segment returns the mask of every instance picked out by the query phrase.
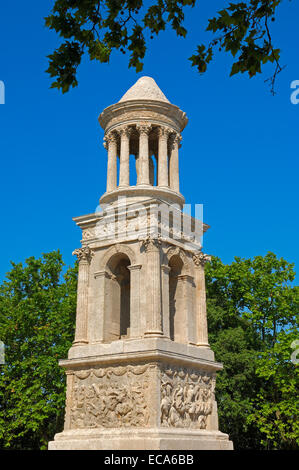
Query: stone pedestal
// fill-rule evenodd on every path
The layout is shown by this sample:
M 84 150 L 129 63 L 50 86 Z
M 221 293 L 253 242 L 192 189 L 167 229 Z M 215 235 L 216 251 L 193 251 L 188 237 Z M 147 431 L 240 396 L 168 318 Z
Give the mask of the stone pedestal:
M 54 441 L 49 443 L 49 449 L 57 450 L 76 449 L 130 450 L 137 449 L 152 450 L 156 449 L 175 450 L 210 449 L 232 449 L 232 444 L 227 435 L 218 431 L 217 408 L 214 395 L 216 376 L 216 371 L 222 368 L 221 364 L 215 362 L 212 351 L 208 348 L 201 349 L 190 345 L 178 344 L 165 338 L 147 338 L 143 340 L 122 340 L 107 344 L 72 348 L 70 352 L 71 359 L 59 362 L 67 370 L 67 398 L 65 424 L 65 430 L 55 436 Z
M 95 429 L 66 431 L 55 436 L 55 441 L 49 442 L 49 450 L 179 450 L 233 450 L 232 442 L 228 440 L 228 436 L 220 432 L 181 430 L 175 429 L 171 430 L 165 429 L 151 428 L 147 430 L 143 429 L 131 430 L 128 436 L 128 429 L 121 430 L 117 429 L 105 430 L 97 430 Z

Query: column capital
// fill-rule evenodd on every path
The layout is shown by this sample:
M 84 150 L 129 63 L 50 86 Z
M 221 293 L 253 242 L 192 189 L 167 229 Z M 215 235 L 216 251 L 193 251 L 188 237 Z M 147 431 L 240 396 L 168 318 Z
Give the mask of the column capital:
M 211 261 L 212 257 L 200 251 L 201 252 L 194 252 L 192 258 L 194 263 L 196 267 L 204 266 L 206 263 Z
M 83 261 L 87 263 L 90 263 L 91 259 L 94 254 L 93 250 L 91 250 L 89 246 L 83 246 L 83 247 L 76 249 L 71 254 L 77 256 L 77 258 L 79 262 Z
M 157 237 L 153 237 L 149 236 L 144 239 L 140 239 L 141 245 L 142 248 L 143 246 L 146 252 L 155 251 L 159 249 L 161 244 L 161 237 L 159 234 Z
M 171 128 L 164 126 L 159 126 L 158 129 L 158 136 L 161 138 L 166 138 L 173 133 L 173 130 Z
M 112 143 L 116 143 L 117 141 L 117 135 L 115 131 L 111 131 L 106 134 L 105 135 L 103 141 L 104 139 L 104 142 L 109 144 Z
M 132 127 L 128 125 L 124 125 L 124 126 L 117 128 L 117 132 L 119 133 L 121 137 L 123 136 L 130 137 L 131 134 L 133 129 L 132 128 Z
M 136 125 L 136 129 L 138 130 L 140 134 L 143 134 L 148 135 L 152 127 L 152 125 L 148 123 L 141 123 Z
M 174 132 L 173 131 L 170 135 L 169 144 L 170 144 L 170 148 L 173 149 L 175 145 L 178 145 L 179 148 L 182 140 L 182 138 L 181 134 Z

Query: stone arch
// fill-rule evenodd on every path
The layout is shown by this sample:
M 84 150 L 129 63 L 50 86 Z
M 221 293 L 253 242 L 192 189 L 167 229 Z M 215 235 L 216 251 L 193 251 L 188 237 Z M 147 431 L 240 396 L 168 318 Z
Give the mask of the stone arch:
M 131 262 L 127 254 L 124 254 L 122 249 L 121 251 L 112 253 L 110 250 L 110 257 L 105 266 L 105 277 L 104 294 L 105 298 L 104 315 L 104 340 L 109 342 L 120 339 L 130 337 L 131 317 L 130 299 L 131 297 L 131 277 L 129 267 Z
M 136 256 L 133 250 L 129 246 L 122 244 L 117 244 L 112 246 L 103 254 L 102 259 L 101 259 L 99 268 L 100 272 L 105 270 L 109 260 L 114 255 L 120 253 L 122 253 L 128 257 L 132 266 L 136 264 Z
M 181 260 L 183 264 L 182 270 L 182 274 L 187 274 L 185 275 L 193 276 L 194 274 L 194 269 L 192 265 L 191 261 L 189 257 L 185 252 L 184 250 L 177 246 L 172 246 L 167 249 L 164 259 L 164 264 L 169 265 L 170 261 L 173 256 L 178 256 Z

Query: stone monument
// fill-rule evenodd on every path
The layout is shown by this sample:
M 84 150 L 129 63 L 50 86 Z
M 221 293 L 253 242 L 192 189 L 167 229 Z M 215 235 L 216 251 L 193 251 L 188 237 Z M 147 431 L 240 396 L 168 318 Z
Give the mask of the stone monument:
M 168 100 L 151 77 L 141 77 L 118 102 L 106 108 L 98 118 L 105 132 L 104 143 L 108 155 L 106 191 L 100 200 L 101 211 L 74 218 L 75 223 L 82 229 L 82 247 L 74 250 L 79 262 L 77 308 L 75 338 L 67 359 L 59 361 L 66 373 L 67 388 L 64 430 L 49 443 L 49 449 L 103 449 L 107 450 L 160 449 L 188 450 L 197 449 L 232 449 L 233 445 L 228 436 L 219 431 L 215 388 L 216 372 L 223 367 L 214 360 L 214 354 L 208 344 L 204 266 L 209 257 L 202 252 L 200 240 L 196 231 L 197 221 L 183 212 L 184 199 L 179 190 L 179 151 L 182 132 L 187 123 L 186 114 Z M 209 226 L 201 224 L 203 233 Z M 186 218 L 191 230 L 186 230 Z

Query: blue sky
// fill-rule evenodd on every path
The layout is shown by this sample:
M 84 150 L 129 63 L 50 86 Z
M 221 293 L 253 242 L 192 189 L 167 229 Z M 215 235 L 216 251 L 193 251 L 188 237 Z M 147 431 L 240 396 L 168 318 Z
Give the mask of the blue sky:
M 299 267 L 298 240 L 298 136 L 299 107 L 290 103 L 290 83 L 299 78 L 298 53 L 299 32 L 298 28 L 299 2 L 283 2 L 273 29 L 274 40 L 282 50 L 282 63 L 288 65 L 277 79 L 277 95 L 273 97 L 264 81 L 271 73 L 271 67 L 266 68 L 263 75 L 250 80 L 246 75 L 229 78 L 231 59 L 227 54 L 219 54 L 204 76 L 199 75 L 187 59 L 196 49 L 196 45 L 210 39 L 203 29 L 209 17 L 228 2 L 218 0 L 197 2 L 203 5 L 188 12 L 185 24 L 189 31 L 187 39 L 177 39 L 170 30 L 153 40 L 146 56 L 143 72 L 138 74 L 127 66 L 127 57 L 114 52 L 109 65 L 103 65 L 85 60 L 79 69 L 79 87 L 64 95 L 50 88 L 51 81 L 46 72 L 48 56 L 59 43 L 56 34 L 45 28 L 43 19 L 55 1 L 6 2 L 1 6 L 0 29 L 1 48 L 0 57 L 0 80 L 4 81 L 6 89 L 6 104 L 0 106 L 0 152 L 1 242 L 0 281 L 10 268 L 10 260 L 17 262 L 60 248 L 67 265 L 75 262 L 71 252 L 80 245 L 80 232 L 71 217 L 93 212 L 105 190 L 106 176 L 106 153 L 102 145 L 103 133 L 96 119 L 104 108 L 117 101 L 140 76 L 148 75 L 153 77 L 169 100 L 187 113 L 190 122 L 183 133 L 183 143 L 180 153 L 180 184 L 187 203 L 204 203 L 204 221 L 211 226 L 204 240 L 204 251 L 230 263 L 235 256 L 250 257 L 272 251 Z

